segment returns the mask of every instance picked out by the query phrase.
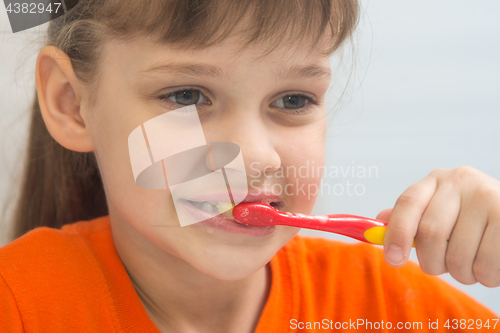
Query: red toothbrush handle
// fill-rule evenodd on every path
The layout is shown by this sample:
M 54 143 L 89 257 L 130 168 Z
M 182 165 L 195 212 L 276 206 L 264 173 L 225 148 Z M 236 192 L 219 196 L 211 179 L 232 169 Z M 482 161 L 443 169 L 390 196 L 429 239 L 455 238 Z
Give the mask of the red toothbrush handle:
M 311 216 L 300 214 L 294 214 L 278 212 L 280 216 L 281 224 L 285 225 L 330 232 L 350 237 L 361 241 L 378 244 L 381 242 L 375 241 L 371 238 L 367 239 L 365 232 L 375 227 L 383 227 L 379 232 L 383 231 L 385 234 L 385 229 L 387 222 L 360 216 L 345 214 L 336 214 L 320 216 Z
M 310 229 L 336 233 L 356 239 L 365 242 L 382 245 L 387 222 L 355 215 L 342 214 L 338 214 L 318 216 L 312 216 L 278 211 L 269 205 L 261 203 L 240 203 L 233 208 L 233 215 L 236 220 L 242 223 L 256 226 L 279 225 L 283 225 Z

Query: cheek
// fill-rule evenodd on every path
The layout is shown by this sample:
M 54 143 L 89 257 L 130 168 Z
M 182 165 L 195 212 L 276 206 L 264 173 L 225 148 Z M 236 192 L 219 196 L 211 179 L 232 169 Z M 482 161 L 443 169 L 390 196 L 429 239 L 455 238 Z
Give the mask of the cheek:
M 315 142 L 307 145 L 302 144 L 297 144 L 289 145 L 285 157 L 282 159 L 285 179 L 285 194 L 290 204 L 289 211 L 293 212 L 310 213 L 321 190 L 321 180 L 324 167 L 325 153 L 324 139 L 319 136 Z
M 314 206 L 316 199 L 320 192 L 321 188 L 321 167 L 323 164 L 323 159 L 317 159 L 311 158 L 306 160 L 301 160 L 299 163 L 295 164 L 295 170 L 289 173 L 287 180 L 287 197 L 289 197 L 293 208 L 289 211 L 293 212 L 310 213 Z
M 92 133 L 96 148 L 96 155 L 108 202 L 128 221 L 137 221 L 143 225 L 161 225 L 178 223 L 177 218 L 169 190 L 154 190 L 141 188 L 135 183 L 131 165 L 128 144 L 128 137 L 130 133 L 142 120 L 124 117 L 115 117 L 113 110 L 117 109 L 110 105 L 106 108 L 102 107 L 98 110 L 99 116 L 94 118 L 91 125 Z

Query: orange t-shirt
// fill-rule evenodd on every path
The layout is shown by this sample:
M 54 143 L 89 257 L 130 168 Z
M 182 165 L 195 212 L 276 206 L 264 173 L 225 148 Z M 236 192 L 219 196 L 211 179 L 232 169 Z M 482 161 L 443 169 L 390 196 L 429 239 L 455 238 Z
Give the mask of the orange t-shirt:
M 401 268 L 392 268 L 384 262 L 381 248 L 363 243 L 352 244 L 297 235 L 271 259 L 272 283 L 269 296 L 256 330 L 257 333 L 273 333 L 297 331 L 316 332 L 340 329 L 383 332 L 389 323 L 394 331 L 398 325 L 414 325 L 414 331 L 428 331 L 429 323 L 438 321 L 439 331 L 449 331 L 445 326 L 447 319 L 450 330 L 456 327 L 474 327 L 479 320 L 491 327 L 484 332 L 500 331 L 500 324 L 494 329 L 497 315 L 462 292 L 438 278 L 424 274 L 416 264 L 411 262 Z M 44 227 L 36 228 L 18 239 L 0 248 L 0 332 L 160 332 L 148 316 L 115 249 L 111 233 L 109 216 L 63 226 L 61 230 Z

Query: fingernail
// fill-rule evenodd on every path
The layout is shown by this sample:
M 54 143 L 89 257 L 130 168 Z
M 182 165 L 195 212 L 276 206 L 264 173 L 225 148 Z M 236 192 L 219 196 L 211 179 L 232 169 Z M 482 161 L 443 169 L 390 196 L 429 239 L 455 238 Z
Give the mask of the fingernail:
M 405 257 L 404 253 L 400 247 L 393 245 L 391 245 L 388 249 L 386 253 L 386 257 L 389 262 L 394 265 L 399 265 L 403 262 Z

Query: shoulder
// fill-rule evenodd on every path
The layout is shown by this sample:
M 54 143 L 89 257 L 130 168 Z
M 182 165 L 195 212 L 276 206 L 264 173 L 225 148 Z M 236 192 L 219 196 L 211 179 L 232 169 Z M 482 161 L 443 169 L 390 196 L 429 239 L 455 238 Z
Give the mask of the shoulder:
M 61 229 L 57 229 L 45 227 L 39 227 L 34 229 L 8 244 L 0 248 L 0 274 L 6 276 L 19 274 L 22 275 L 29 272 L 30 277 L 37 280 L 43 279 L 47 275 L 53 275 L 62 272 L 71 274 L 75 269 L 79 270 L 89 263 L 90 252 L 85 243 L 85 238 L 81 236 L 89 229 L 95 230 L 103 226 L 103 218 L 94 220 L 78 222 L 63 226 Z
M 322 238 L 298 235 L 285 246 L 293 259 L 302 270 L 311 270 L 317 277 L 329 273 L 335 273 L 336 279 L 341 280 L 345 277 L 349 279 L 349 284 L 363 281 L 364 284 L 377 284 L 389 288 L 401 286 L 407 287 L 411 285 L 426 284 L 430 280 L 437 278 L 423 273 L 417 263 L 410 261 L 403 267 L 395 268 L 387 264 L 384 258 L 383 247 L 361 242 L 350 243 Z
M 62 326 L 71 316 L 75 316 L 92 313 L 99 310 L 99 304 L 88 302 L 88 295 L 96 295 L 100 299 L 105 299 L 106 282 L 99 266 L 90 249 L 84 234 L 102 229 L 106 221 L 101 219 L 78 222 L 64 226 L 60 229 L 41 227 L 34 229 L 0 249 L 0 296 L 15 305 L 25 325 L 32 324 L 35 330 L 41 329 L 37 324 L 51 322 Z
M 316 270 L 321 269 L 321 271 L 330 270 L 336 271 L 340 269 L 344 270 L 348 268 L 352 271 L 359 271 L 361 268 L 366 275 L 371 269 L 378 270 L 384 263 L 382 248 L 361 242 L 350 243 L 326 239 L 325 238 L 297 235 L 285 246 L 286 250 L 290 253 L 298 265 L 311 270 Z
M 398 271 L 385 263 L 382 248 L 361 242 L 350 243 L 323 238 L 298 235 L 285 246 L 284 251 L 288 253 L 288 259 L 296 269 L 299 280 L 310 286 L 311 292 L 317 292 L 321 294 L 321 290 L 330 290 L 338 294 L 339 290 L 358 293 L 363 290 L 378 288 L 385 283 L 388 277 Z M 411 264 L 404 268 L 404 275 L 408 278 L 418 272 Z
M 438 316 L 443 318 L 461 315 L 476 314 L 477 318 L 494 315 L 491 311 L 463 292 L 438 277 L 425 274 L 416 262 L 410 261 L 402 267 L 396 268 L 389 266 L 384 259 L 382 247 L 360 242 L 350 243 L 298 235 L 284 247 L 296 267 L 296 273 L 303 293 L 312 301 L 327 307 L 325 303 L 342 302 L 342 307 L 334 311 L 346 311 L 352 315 L 356 314 L 360 315 L 359 311 L 370 312 L 378 317 L 411 317 L 430 318 Z

